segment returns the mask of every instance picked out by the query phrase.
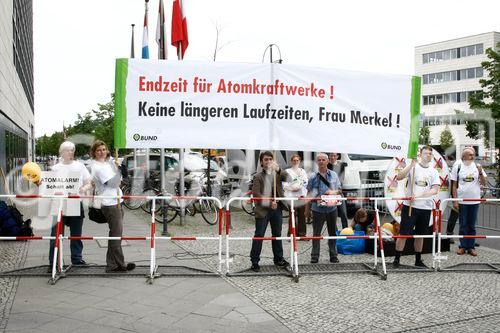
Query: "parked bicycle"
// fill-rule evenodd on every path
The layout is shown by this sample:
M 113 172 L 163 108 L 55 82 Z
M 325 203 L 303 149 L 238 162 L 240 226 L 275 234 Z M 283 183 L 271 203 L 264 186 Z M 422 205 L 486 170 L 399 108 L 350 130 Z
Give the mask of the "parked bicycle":
M 176 198 L 169 200 L 156 199 L 155 206 L 155 220 L 163 224 L 164 214 L 166 214 L 166 222 L 168 223 L 174 220 L 181 213 L 181 203 L 183 203 L 185 211 L 187 215 L 193 216 L 198 212 L 200 212 L 205 222 L 211 225 L 217 224 L 219 219 L 218 212 L 218 208 L 216 204 L 213 200 L 203 199 L 196 200 L 191 197 L 196 196 L 206 197 L 207 196 L 206 175 L 204 180 L 203 176 L 199 181 L 187 183 L 186 188 L 187 192 L 190 194 L 184 198 Z M 147 191 L 147 195 L 154 196 L 172 196 L 172 194 L 168 193 L 163 194 L 159 188 L 152 188 Z M 146 212 L 151 213 L 151 200 L 149 200 L 140 206 Z M 178 180 L 175 185 L 175 196 L 180 197 L 179 183 Z

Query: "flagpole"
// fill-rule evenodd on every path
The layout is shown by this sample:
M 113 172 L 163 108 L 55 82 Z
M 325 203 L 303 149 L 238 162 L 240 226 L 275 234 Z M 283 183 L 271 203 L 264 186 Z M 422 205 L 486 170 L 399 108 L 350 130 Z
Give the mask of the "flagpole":
M 131 24 L 131 54 L 130 58 L 135 58 L 135 51 L 134 34 L 134 30 L 135 24 Z
M 174 0 L 172 10 L 172 31 L 171 40 L 172 46 L 177 47 L 177 52 L 178 60 L 181 61 L 183 60 L 183 43 L 185 43 L 186 49 L 188 44 L 187 28 L 187 24 L 185 20 L 183 8 L 181 0 Z M 185 190 L 184 175 L 184 148 L 179 148 L 179 166 L 180 180 L 179 184 L 180 196 L 184 195 Z M 185 201 L 181 200 L 180 219 L 182 225 L 185 218 L 184 202 Z

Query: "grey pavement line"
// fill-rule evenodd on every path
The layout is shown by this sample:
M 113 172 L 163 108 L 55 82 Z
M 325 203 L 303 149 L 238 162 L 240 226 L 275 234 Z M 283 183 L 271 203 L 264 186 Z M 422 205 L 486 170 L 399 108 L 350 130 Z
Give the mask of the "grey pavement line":
M 473 316 L 456 320 L 448 321 L 434 324 L 430 325 L 425 325 L 418 327 L 405 330 L 398 331 L 394 331 L 394 333 L 396 333 L 411 332 L 429 328 L 438 328 L 442 326 L 450 325 L 464 322 L 472 320 L 489 318 L 490 317 L 500 316 L 500 312 L 494 312 L 496 313 L 484 314 L 486 315 Z
M 219 276 L 225 281 L 231 285 L 237 290 L 238 290 L 249 299 L 257 306 L 274 318 L 291 332 L 293 332 L 293 328 L 288 325 L 285 319 L 280 316 L 272 310 L 266 309 L 253 297 L 246 292 L 246 291 L 224 274 L 219 273 Z M 197 258 L 196 255 L 186 248 L 179 242 L 175 242 L 176 245 L 183 250 L 193 255 L 195 259 L 199 261 L 210 270 L 215 271 L 214 267 L 204 260 L 206 258 Z

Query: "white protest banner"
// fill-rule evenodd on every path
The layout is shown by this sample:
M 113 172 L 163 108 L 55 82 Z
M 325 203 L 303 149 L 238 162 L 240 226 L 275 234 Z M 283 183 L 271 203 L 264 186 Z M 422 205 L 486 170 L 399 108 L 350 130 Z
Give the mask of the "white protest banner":
M 79 172 L 47 171 L 41 171 L 41 182 L 39 188 L 39 195 L 60 195 L 79 194 L 80 184 Z M 45 216 L 52 215 L 57 216 L 60 202 L 60 199 L 39 199 L 38 208 L 38 216 Z M 63 201 L 63 215 L 68 216 L 80 216 L 80 199 L 69 199 Z
M 420 98 L 420 78 L 400 75 L 389 75 L 276 64 L 218 63 L 181 62 L 161 60 L 117 59 L 115 89 L 115 146 L 119 148 L 173 148 L 205 147 L 216 148 L 321 151 L 332 151 L 389 156 L 416 155 Z

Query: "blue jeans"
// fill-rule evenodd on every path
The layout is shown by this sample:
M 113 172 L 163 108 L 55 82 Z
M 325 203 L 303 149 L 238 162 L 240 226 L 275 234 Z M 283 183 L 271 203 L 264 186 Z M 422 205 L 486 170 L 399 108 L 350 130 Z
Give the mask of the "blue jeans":
M 70 236 L 74 236 L 76 237 L 82 235 L 82 229 L 84 214 L 83 207 L 81 204 L 81 212 L 80 216 L 63 216 L 62 219 L 63 224 L 62 233 L 64 236 L 64 226 L 69 226 L 70 230 Z M 78 263 L 82 261 L 83 242 L 80 240 L 71 240 L 70 242 L 71 262 L 74 264 Z M 50 266 L 52 266 L 54 250 L 55 240 L 50 240 L 49 259 Z M 56 236 L 57 223 L 52 227 L 51 236 Z
M 459 204 L 459 235 L 476 235 L 476 224 L 478 213 L 479 204 L 473 204 L 469 205 Z M 469 250 L 474 249 L 475 239 L 473 238 L 465 239 L 461 238 L 459 248 L 462 248 L 468 251 Z
M 268 221 L 271 226 L 271 232 L 273 237 L 280 237 L 282 229 L 282 212 L 280 208 L 274 210 L 270 209 L 264 218 L 256 218 L 255 231 L 255 237 L 264 237 L 267 227 Z M 260 255 L 262 248 L 262 240 L 252 240 L 252 246 L 250 255 L 252 264 L 258 264 L 260 260 Z M 283 259 L 283 249 L 281 240 L 272 240 L 272 247 L 274 258 L 274 263 L 280 263 Z

